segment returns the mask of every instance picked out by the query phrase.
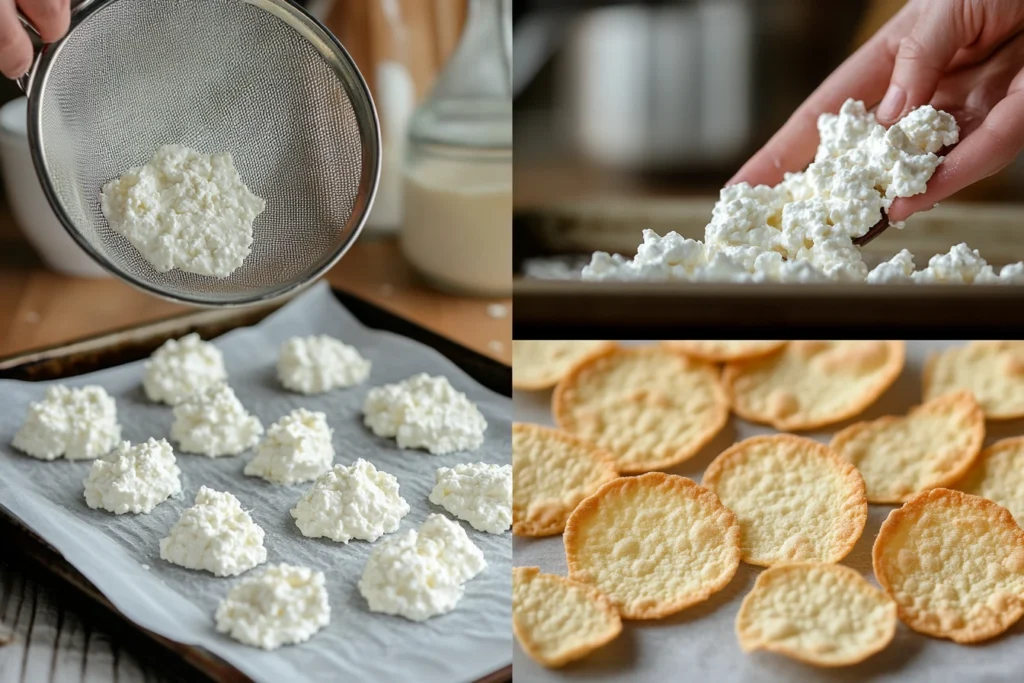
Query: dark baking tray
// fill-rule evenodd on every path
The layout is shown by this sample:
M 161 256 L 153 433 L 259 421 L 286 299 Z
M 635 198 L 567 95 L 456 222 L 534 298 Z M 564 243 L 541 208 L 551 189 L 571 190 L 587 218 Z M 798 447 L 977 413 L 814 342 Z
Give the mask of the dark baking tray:
M 282 305 L 276 303 L 242 310 L 212 310 L 186 314 L 153 323 L 121 330 L 0 360 L 0 378 L 33 381 L 61 379 L 119 365 L 146 357 L 164 341 L 195 331 L 208 340 L 234 329 L 255 324 Z M 13 549 L 50 573 L 59 582 L 71 589 L 82 602 L 101 612 L 104 626 L 131 639 L 140 632 L 214 681 L 225 683 L 239 683 L 251 680 L 226 662 L 203 649 L 174 642 L 141 628 L 126 618 L 82 575 L 51 546 L 0 506 L 0 548 Z M 511 398 L 511 368 L 350 294 L 333 289 L 334 296 L 367 327 L 391 332 L 413 339 L 437 350 L 481 384 Z M 486 676 L 475 683 L 501 683 L 512 679 L 511 665 Z

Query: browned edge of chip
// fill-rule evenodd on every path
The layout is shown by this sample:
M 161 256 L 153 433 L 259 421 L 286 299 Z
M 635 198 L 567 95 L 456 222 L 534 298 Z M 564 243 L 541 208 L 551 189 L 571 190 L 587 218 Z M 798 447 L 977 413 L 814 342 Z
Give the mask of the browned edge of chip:
M 610 453 L 591 442 L 564 431 L 528 423 L 514 422 L 512 428 L 513 433 L 518 431 L 525 432 L 542 433 L 551 439 L 575 446 L 587 451 L 594 462 L 594 467 L 604 470 L 599 486 L 618 477 L 614 459 Z M 571 510 L 567 511 L 565 518 L 541 520 L 532 520 L 526 517 L 526 511 L 513 506 L 513 535 L 529 537 L 541 537 L 561 534 L 564 530 L 566 520 Z M 516 458 L 513 450 L 513 464 Z
M 842 447 L 861 432 L 872 426 L 883 426 L 912 418 L 914 414 L 930 406 L 932 402 L 940 400 L 959 403 L 971 404 L 969 411 L 974 414 L 975 427 L 972 431 L 972 443 L 966 456 L 957 464 L 956 468 L 927 488 L 943 488 L 961 479 L 977 460 L 981 452 L 985 434 L 985 420 L 983 410 L 971 391 L 958 391 L 945 394 L 910 408 L 904 416 L 889 415 L 851 425 L 834 434 L 830 445 L 837 454 L 841 453 Z M 885 504 L 903 503 L 921 492 L 915 491 L 901 496 L 868 497 L 868 503 Z
M 886 648 L 894 638 L 897 625 L 897 618 L 892 618 L 886 636 L 875 646 L 864 650 L 846 659 L 825 662 L 813 657 L 806 657 L 803 652 L 773 643 L 759 643 L 753 648 L 747 648 L 740 627 L 740 619 L 756 591 L 771 579 L 773 575 L 790 570 L 821 566 L 830 567 L 829 571 L 837 570 L 855 577 L 859 580 L 867 583 L 866 579 L 859 572 L 847 566 L 833 563 L 806 562 L 779 563 L 761 572 L 751 590 L 745 597 L 737 614 L 735 628 L 738 641 L 744 651 L 760 650 L 785 655 L 803 663 L 824 668 L 830 668 L 854 665 L 863 661 Z M 895 607 L 895 603 L 888 594 L 868 584 L 872 590 L 877 591 L 891 604 Z
M 925 401 L 930 392 L 935 369 L 941 357 L 947 352 L 966 348 L 966 346 L 952 347 L 941 352 L 934 352 L 928 355 L 924 365 L 922 376 L 922 395 Z M 1024 409 L 1019 411 L 1008 413 L 1002 413 L 997 415 L 985 414 L 986 419 L 994 422 L 1014 420 L 1024 417 Z
M 672 350 L 681 352 L 695 359 L 713 363 L 722 363 L 764 357 L 780 351 L 788 342 L 784 340 L 775 341 L 774 344 L 747 351 L 741 354 L 733 354 L 735 355 L 711 353 L 692 346 L 690 341 L 682 340 L 668 340 L 660 342 L 664 346 Z M 697 340 L 698 343 L 704 340 Z
M 866 393 L 860 401 L 850 403 L 846 409 L 827 417 L 795 423 L 787 420 L 772 420 L 750 412 L 736 400 L 735 382 L 738 376 L 755 364 L 771 362 L 778 355 L 785 352 L 788 346 L 776 354 L 750 359 L 726 363 L 723 370 L 722 379 L 732 411 L 741 418 L 760 424 L 766 424 L 782 431 L 807 431 L 835 424 L 857 416 L 877 401 L 882 394 L 891 387 L 903 370 L 905 363 L 905 345 L 904 341 L 880 340 L 885 343 L 892 357 L 886 365 L 888 373 L 881 375 L 881 379 L 873 391 Z
M 687 460 L 695 455 L 718 435 L 728 422 L 730 407 L 728 395 L 722 384 L 719 369 L 713 364 L 691 358 L 680 352 L 657 345 L 648 345 L 637 347 L 616 347 L 589 358 L 586 362 L 578 364 L 557 384 L 552 396 L 552 410 L 555 421 L 561 429 L 573 434 L 572 429 L 567 424 L 570 411 L 566 406 L 565 394 L 575 383 L 580 374 L 588 370 L 591 366 L 612 355 L 670 353 L 687 363 L 701 367 L 707 375 L 716 398 L 718 413 L 704 437 L 679 450 L 671 458 L 624 464 L 615 459 L 616 467 L 620 474 L 640 474 L 654 470 L 670 468 Z
M 630 610 L 617 605 L 620 616 L 625 619 L 637 620 L 656 619 L 670 615 L 704 601 L 727 586 L 735 575 L 740 563 L 740 529 L 735 514 L 723 504 L 715 493 L 688 478 L 660 472 L 651 472 L 631 477 L 621 477 L 605 484 L 592 495 L 582 501 L 569 517 L 563 537 L 569 577 L 574 579 L 582 570 L 575 556 L 580 520 L 585 516 L 598 514 L 601 502 L 612 491 L 627 487 L 668 487 L 695 498 L 702 498 L 727 515 L 729 528 L 723 541 L 732 545 L 732 571 L 727 572 L 716 582 L 702 586 L 702 590 L 672 602 L 663 603 L 648 609 Z
M 702 478 L 702 484 L 717 495 L 717 485 L 723 471 L 730 462 L 750 446 L 761 442 L 792 443 L 808 447 L 835 464 L 840 473 L 854 488 L 853 494 L 856 498 L 858 514 L 853 520 L 841 520 L 844 524 L 840 532 L 840 538 L 844 543 L 836 549 L 838 554 L 830 563 L 839 562 L 850 553 L 862 535 L 867 522 L 868 504 L 864 480 L 855 466 L 841 457 L 827 445 L 809 438 L 791 434 L 773 434 L 750 437 L 733 445 L 721 453 L 708 465 Z M 757 566 L 774 566 L 781 563 L 767 564 L 744 558 L 744 562 Z
M 1006 508 L 985 498 L 945 488 L 935 488 L 918 494 L 899 507 L 891 511 L 882 524 L 872 548 L 872 566 L 875 577 L 885 593 L 894 599 L 900 619 L 913 630 L 933 637 L 946 638 L 961 644 L 977 643 L 994 637 L 1004 632 L 1024 615 L 1024 600 L 1019 600 L 1015 608 L 1015 615 L 1007 624 L 987 629 L 976 629 L 967 631 L 953 630 L 946 631 L 930 628 L 927 622 L 921 623 L 896 599 L 882 557 L 882 549 L 888 545 L 900 534 L 902 518 L 907 516 L 910 510 L 927 506 L 930 502 L 946 498 L 956 499 L 959 504 L 994 513 L 1002 525 L 1016 529 L 1024 546 L 1024 533 Z
M 540 391 L 548 389 L 556 385 L 561 378 L 531 382 L 516 378 L 513 361 L 513 374 L 512 385 L 513 389 L 532 391 Z M 617 343 L 613 341 L 601 340 L 602 344 L 596 346 L 589 352 L 570 365 L 563 377 L 578 365 L 587 361 L 596 355 L 600 355 L 617 347 Z M 547 341 L 545 340 L 513 340 L 513 346 L 516 341 Z M 599 341 L 597 340 L 577 340 L 580 341 Z
M 525 653 L 542 665 L 549 668 L 558 668 L 583 657 L 615 639 L 622 632 L 622 624 L 619 614 L 608 598 L 592 585 L 557 575 L 549 575 L 561 582 L 582 590 L 595 599 L 603 611 L 613 622 L 613 627 L 604 638 L 587 643 L 582 643 L 576 648 L 563 652 L 561 656 L 554 658 L 546 658 L 540 653 L 540 649 L 516 619 L 513 611 L 513 632 Z M 524 567 L 513 567 L 513 576 L 519 575 L 524 578 L 531 578 L 541 573 L 539 567 Z

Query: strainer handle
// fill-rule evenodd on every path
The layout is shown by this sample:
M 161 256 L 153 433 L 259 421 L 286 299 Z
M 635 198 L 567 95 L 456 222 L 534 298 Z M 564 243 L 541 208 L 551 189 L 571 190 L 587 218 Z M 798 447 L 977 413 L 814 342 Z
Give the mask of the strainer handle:
M 26 73 L 14 81 L 27 96 L 31 85 L 39 55 L 46 45 L 42 40 L 37 30 L 24 14 L 18 9 L 17 16 L 28 34 L 33 46 L 34 54 L 32 65 Z M 71 16 L 71 22 L 68 33 L 74 28 L 76 19 L 81 11 L 98 0 L 71 0 L 70 4 Z M 111 1 L 109 0 L 100 0 L 100 4 Z

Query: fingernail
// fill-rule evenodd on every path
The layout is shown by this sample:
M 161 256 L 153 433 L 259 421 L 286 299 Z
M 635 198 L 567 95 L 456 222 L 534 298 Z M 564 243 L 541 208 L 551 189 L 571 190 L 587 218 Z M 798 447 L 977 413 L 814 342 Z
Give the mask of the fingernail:
M 891 84 L 877 109 L 876 118 L 882 121 L 894 121 L 899 116 L 903 109 L 907 98 L 905 90 L 896 84 Z

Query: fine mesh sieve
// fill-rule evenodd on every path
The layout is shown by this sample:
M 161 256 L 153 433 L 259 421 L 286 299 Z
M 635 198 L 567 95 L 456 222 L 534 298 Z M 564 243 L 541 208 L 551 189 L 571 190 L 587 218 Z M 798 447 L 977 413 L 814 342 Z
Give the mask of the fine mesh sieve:
M 144 290 L 170 299 L 203 305 L 238 305 L 277 297 L 313 281 L 337 261 L 359 234 L 375 193 L 380 166 L 380 139 L 376 113 L 367 87 L 350 56 L 326 29 L 289 0 L 85 0 L 75 3 L 71 30 L 62 41 L 44 47 L 23 85 L 28 96 L 29 140 L 38 174 L 54 210 L 74 239 L 107 269 Z M 203 277 L 176 269 L 159 274 L 125 238 L 111 230 L 99 207 L 102 184 L 143 163 L 163 144 L 181 144 L 206 153 L 231 152 L 244 184 L 266 201 L 266 209 L 254 221 L 252 251 L 241 267 L 226 278 Z

